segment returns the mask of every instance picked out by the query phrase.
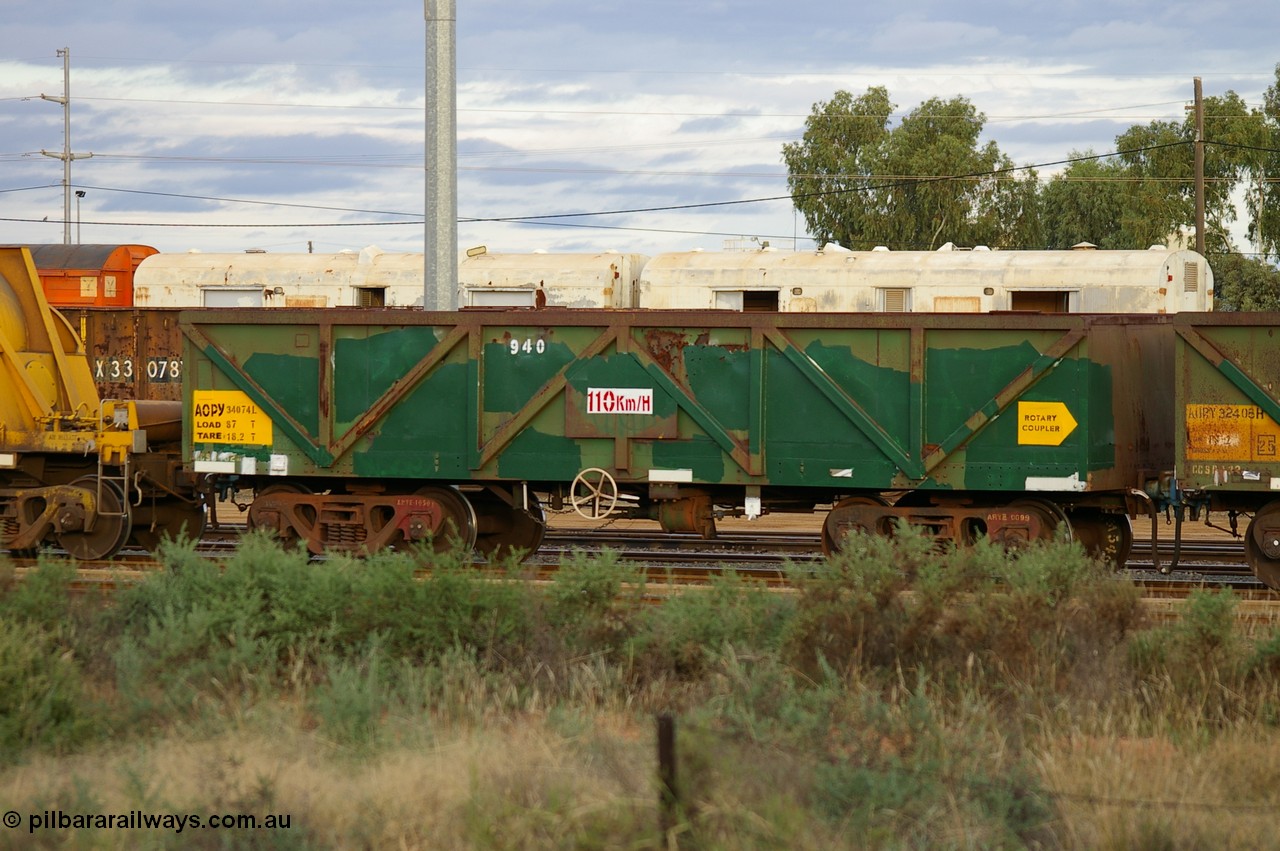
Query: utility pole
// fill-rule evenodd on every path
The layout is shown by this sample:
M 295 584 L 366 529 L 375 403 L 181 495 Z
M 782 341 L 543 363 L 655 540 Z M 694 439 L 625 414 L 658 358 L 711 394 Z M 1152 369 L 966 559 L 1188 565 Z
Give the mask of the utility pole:
M 64 244 L 71 245 L 71 161 L 92 157 L 93 153 L 83 154 L 75 154 L 71 153 L 70 128 L 70 109 L 71 105 L 69 75 L 69 47 L 56 50 L 57 55 L 63 59 L 64 83 L 62 98 L 40 94 L 41 99 L 61 104 L 64 112 L 64 150 L 60 153 L 41 150 L 42 155 L 63 160 L 63 178 L 62 182 L 64 198 Z
M 1205 194 L 1204 161 L 1204 115 L 1201 77 L 1194 77 L 1194 116 L 1195 126 L 1194 149 L 1194 174 L 1196 251 L 1203 255 L 1205 251 Z
M 457 308 L 457 154 L 456 107 L 456 0 L 424 0 L 424 14 L 426 22 L 426 131 L 425 176 L 424 307 L 428 310 L 452 310 Z

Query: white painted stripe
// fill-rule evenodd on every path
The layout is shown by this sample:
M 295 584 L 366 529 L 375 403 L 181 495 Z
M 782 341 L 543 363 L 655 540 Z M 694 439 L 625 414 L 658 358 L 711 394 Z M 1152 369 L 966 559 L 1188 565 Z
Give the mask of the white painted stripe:
M 650 469 L 648 476 L 649 482 L 666 483 L 691 483 L 693 480 L 693 474 L 691 469 L 670 469 L 666 470 L 656 469 Z
M 193 466 L 196 473 L 221 473 L 234 474 L 236 471 L 236 461 L 225 461 L 195 460 Z
M 1083 492 L 1086 488 L 1086 482 L 1080 480 L 1078 472 L 1068 477 L 1026 477 L 1025 489 L 1029 491 L 1056 491 Z

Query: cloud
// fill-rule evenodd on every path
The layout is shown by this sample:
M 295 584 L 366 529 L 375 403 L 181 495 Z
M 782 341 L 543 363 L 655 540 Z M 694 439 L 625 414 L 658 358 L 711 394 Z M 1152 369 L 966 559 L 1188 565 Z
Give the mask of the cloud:
M 795 212 L 786 201 L 689 209 L 690 205 L 786 196 L 780 145 L 799 136 L 812 105 L 842 88 L 856 93 L 884 84 L 903 113 L 929 97 L 966 96 L 987 118 L 985 135 L 1020 164 L 1061 160 L 1074 150 L 1106 151 L 1131 124 L 1180 119 L 1195 75 L 1204 75 L 1207 94 L 1233 88 L 1255 104 L 1275 77 L 1272 38 L 1280 13 L 1268 6 L 1242 14 L 1218 0 L 1196 5 L 1117 0 L 1106 7 L 1070 0 L 1034 7 L 1008 0 L 978 0 L 963 7 L 932 0 L 858 8 L 812 0 L 782 8 L 773 3 L 599 2 L 469 0 L 457 5 L 459 213 L 476 219 L 670 207 L 669 211 L 627 213 L 540 225 L 492 222 L 460 224 L 460 240 L 502 250 L 552 250 L 718 248 L 727 235 L 798 236 Z M 231 0 L 211 6 L 122 0 L 111 4 L 21 0 L 8 18 L 9 55 L 0 61 L 1 210 L 14 240 L 61 241 L 61 163 L 38 152 L 62 149 L 62 111 L 54 103 L 19 98 L 62 92 L 61 46 L 72 47 L 72 148 L 96 157 L 73 163 L 73 183 L 91 188 L 83 203 L 86 240 L 151 242 L 166 250 L 235 250 L 250 244 L 421 250 L 423 230 L 394 216 L 350 210 L 420 213 L 423 206 L 424 7 L 396 0 L 346 4 Z

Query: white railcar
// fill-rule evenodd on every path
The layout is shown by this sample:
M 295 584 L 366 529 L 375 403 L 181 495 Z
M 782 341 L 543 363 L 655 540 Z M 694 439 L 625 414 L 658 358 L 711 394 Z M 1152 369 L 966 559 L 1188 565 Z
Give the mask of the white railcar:
M 459 307 L 539 307 L 679 309 L 800 312 L 1000 312 L 1169 313 L 1213 310 L 1213 274 L 1204 257 L 1193 251 L 1154 247 L 1148 250 L 987 251 L 971 250 L 851 252 L 832 247 L 815 252 L 675 252 L 648 256 L 631 253 L 476 253 L 459 259 L 457 292 Z M 423 303 L 423 254 L 385 253 L 372 246 L 361 251 L 332 254 L 154 254 L 141 262 L 134 276 L 134 305 L 140 307 L 421 307 Z
M 459 260 L 459 306 L 464 307 L 533 307 L 552 306 L 623 309 L 643 306 L 636 301 L 636 289 L 640 275 L 649 258 L 642 254 L 610 252 L 587 254 L 537 252 L 532 254 L 476 253 Z
M 421 307 L 424 302 L 424 262 L 422 253 L 387 253 L 371 247 L 358 252 L 327 254 L 249 252 L 236 254 L 191 253 L 154 255 L 141 263 L 135 276 L 134 305 L 141 307 Z M 615 252 L 538 254 L 478 254 L 459 258 L 457 289 L 460 307 L 529 307 L 556 306 L 601 308 L 634 308 L 638 277 L 649 257 Z
M 140 263 L 134 278 L 134 305 L 140 307 L 334 307 L 421 306 L 423 302 L 423 254 L 387 253 L 372 246 L 361 251 L 330 254 L 252 252 L 233 254 L 200 253 L 156 254 Z
M 1213 276 L 1205 258 L 1193 251 L 1154 247 L 1147 250 L 1106 250 L 1086 249 L 1042 251 L 943 250 L 931 252 L 881 250 L 852 252 L 837 248 L 813 252 L 687 252 L 658 254 L 646 266 L 639 283 L 639 303 L 646 308 L 800 312 L 988 312 L 1011 311 L 1107 313 L 1169 313 L 1213 310 Z

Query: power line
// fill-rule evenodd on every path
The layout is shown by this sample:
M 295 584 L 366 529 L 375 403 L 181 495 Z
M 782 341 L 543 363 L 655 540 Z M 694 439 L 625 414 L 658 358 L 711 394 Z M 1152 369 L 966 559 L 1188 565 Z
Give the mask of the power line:
M 597 215 L 613 215 L 698 209 L 754 203 L 760 203 L 863 192 L 875 189 L 880 190 L 922 183 L 989 178 L 1021 171 L 1026 171 L 1186 145 L 1191 143 L 1180 141 L 1115 152 L 1075 157 L 1046 163 L 1011 167 L 961 175 L 921 177 L 887 183 L 821 190 L 760 198 L 620 210 L 591 213 L 573 213 L 537 216 L 501 217 L 473 220 L 477 221 L 508 222 L 535 219 L 575 218 Z M 881 180 L 873 175 L 854 178 L 866 182 Z
M 1046 163 L 1018 166 L 960 175 L 914 177 L 867 185 L 754 198 L 637 208 L 554 214 L 489 217 L 459 217 L 462 223 L 530 223 L 547 224 L 554 220 L 660 212 L 673 212 L 775 202 L 885 189 L 923 183 L 996 178 L 1018 172 L 1145 152 L 1190 144 L 1180 141 L 1134 149 L 1074 157 Z M 281 224 L 98 222 L 85 223 L 97 226 L 216 228 L 287 228 L 385 226 L 422 224 L 422 218 L 403 222 L 352 222 Z M 117 192 L 229 203 L 236 203 L 412 217 L 422 214 L 412 213 L 296 204 L 137 190 L 114 189 L 109 187 L 83 187 L 97 191 Z M 876 175 L 856 178 L 866 183 L 885 179 Z M 34 219 L 0 218 L 0 221 L 35 222 Z
M 814 117 L 812 113 L 718 112 L 690 111 L 483 107 L 460 106 L 457 112 L 528 115 L 561 115 L 714 118 L 792 118 L 801 119 Z M 90 96 L 77 98 L 84 101 L 235 107 L 320 109 L 425 112 L 425 106 L 252 101 L 236 101 Z M 1179 100 L 1052 113 L 999 115 L 983 115 L 982 119 L 989 122 L 1052 120 L 1065 118 L 1102 115 L 1133 110 L 1182 105 L 1185 101 Z M 844 115 L 818 116 L 825 120 L 838 121 L 884 121 L 906 113 L 894 112 L 881 115 Z M 941 113 L 931 117 L 956 119 L 979 120 L 978 116 L 967 114 L 951 114 Z M 28 98 L 9 98 L 0 100 L 24 100 Z

